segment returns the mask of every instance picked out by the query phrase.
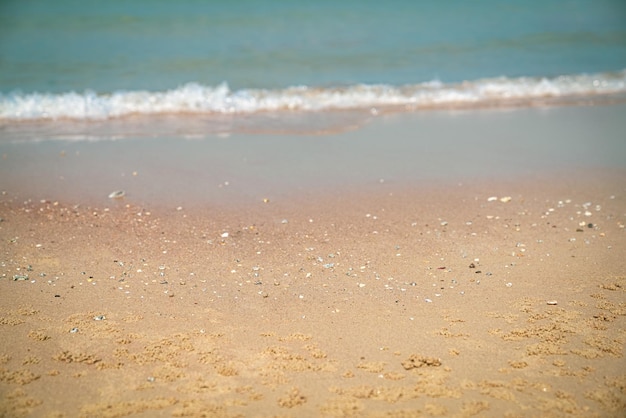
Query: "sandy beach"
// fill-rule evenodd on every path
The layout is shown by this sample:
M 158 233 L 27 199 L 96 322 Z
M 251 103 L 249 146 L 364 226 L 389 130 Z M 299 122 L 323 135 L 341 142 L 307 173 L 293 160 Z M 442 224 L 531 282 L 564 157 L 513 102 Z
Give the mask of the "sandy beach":
M 626 408 L 626 257 L 626 176 L 618 137 L 624 123 L 614 116 L 622 106 L 540 110 L 404 116 L 409 122 L 388 121 L 336 135 L 302 139 L 303 158 L 284 136 L 262 146 L 229 138 L 219 154 L 208 156 L 197 151 L 211 140 L 187 141 L 186 145 L 145 148 L 114 141 L 1 144 L 0 255 L 0 416 L 13 417 L 188 417 L 404 417 L 431 416 L 532 417 L 541 416 L 620 417 Z M 420 150 L 409 140 L 420 135 L 441 135 L 440 148 Z M 385 148 L 366 140 L 390 132 Z M 456 143 L 452 131 L 474 140 Z M 126 191 L 120 200 L 107 197 L 114 190 Z M 449 133 L 442 128 L 455 122 Z

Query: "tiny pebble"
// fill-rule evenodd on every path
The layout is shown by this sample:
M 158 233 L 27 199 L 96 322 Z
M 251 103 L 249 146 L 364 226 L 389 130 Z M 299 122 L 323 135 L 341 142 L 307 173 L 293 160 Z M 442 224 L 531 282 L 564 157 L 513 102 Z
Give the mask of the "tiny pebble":
M 550 300 L 546 302 L 548 306 L 549 305 L 556 305 L 559 303 L 555 300 Z

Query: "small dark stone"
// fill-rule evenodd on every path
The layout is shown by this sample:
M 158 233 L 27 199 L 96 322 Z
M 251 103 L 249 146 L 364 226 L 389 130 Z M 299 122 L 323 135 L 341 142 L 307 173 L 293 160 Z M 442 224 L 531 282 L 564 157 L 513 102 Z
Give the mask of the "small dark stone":
M 592 223 L 588 223 L 587 226 L 589 228 L 593 228 L 594 226 L 594 224 Z
M 474 263 L 472 263 L 469 265 L 469 269 L 470 268 L 472 269 L 476 267 Z
M 59 298 L 62 296 L 58 294 L 55 294 L 54 296 L 55 298 Z

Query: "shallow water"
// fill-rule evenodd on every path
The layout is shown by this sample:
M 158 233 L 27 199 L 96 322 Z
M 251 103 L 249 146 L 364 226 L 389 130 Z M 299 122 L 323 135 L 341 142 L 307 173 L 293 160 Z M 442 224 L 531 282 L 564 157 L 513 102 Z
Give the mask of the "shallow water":
M 107 195 L 116 190 L 125 190 L 124 202 L 136 204 L 191 205 L 222 205 L 237 202 L 260 202 L 265 198 L 280 200 L 311 194 L 332 196 L 359 189 L 376 190 L 380 187 L 428 187 L 435 184 L 452 185 L 463 183 L 523 179 L 542 182 L 564 175 L 572 181 L 588 172 L 624 172 L 626 147 L 622 132 L 626 132 L 625 105 L 587 107 L 533 108 L 510 110 L 435 111 L 422 113 L 397 113 L 374 119 L 360 129 L 317 135 L 293 134 L 238 134 L 185 139 L 176 134 L 120 140 L 98 141 L 75 140 L 0 142 L 0 189 L 20 198 L 50 199 L 104 205 L 112 204 Z

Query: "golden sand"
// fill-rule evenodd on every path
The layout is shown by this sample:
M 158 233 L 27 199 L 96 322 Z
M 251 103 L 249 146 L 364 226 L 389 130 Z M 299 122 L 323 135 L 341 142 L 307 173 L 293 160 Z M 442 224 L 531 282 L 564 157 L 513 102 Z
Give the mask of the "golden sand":
M 623 357 L 626 338 L 626 175 L 613 173 L 565 181 L 489 183 L 449 186 L 437 190 L 386 187 L 290 200 L 268 199 L 232 208 L 214 207 L 168 209 L 136 206 L 123 198 L 105 207 L 73 206 L 66 202 L 20 200 L 8 193 L 2 196 L 0 211 L 1 267 L 0 290 L 0 416 L 89 417 L 162 416 L 269 417 L 550 416 L 619 417 L 626 408 L 626 364 Z

